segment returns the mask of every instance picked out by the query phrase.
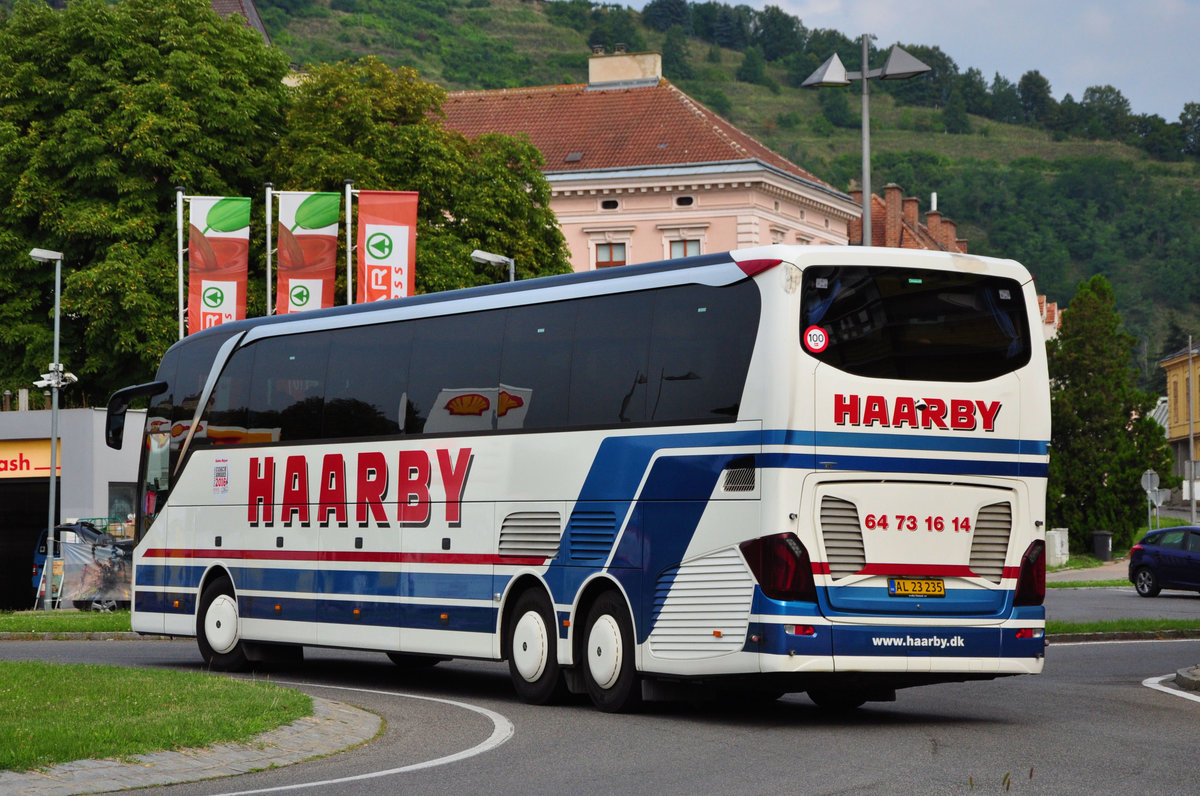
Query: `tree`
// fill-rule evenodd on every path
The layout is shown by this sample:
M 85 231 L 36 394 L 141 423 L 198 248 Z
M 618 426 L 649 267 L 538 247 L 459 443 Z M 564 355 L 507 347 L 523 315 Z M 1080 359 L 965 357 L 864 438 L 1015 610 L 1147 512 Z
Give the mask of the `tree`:
M 1022 121 L 1023 111 L 1016 85 L 996 72 L 989 93 L 989 118 L 998 121 L 1007 123 L 1018 124 Z
M 219 18 L 206 0 L 76 0 L 57 12 L 44 3 L 22 0 L 0 22 L 0 145 L 4 166 L 0 176 L 0 259 L 0 371 L 11 388 L 23 386 L 52 359 L 53 270 L 33 263 L 27 253 L 34 245 L 64 252 L 62 359 L 82 380 L 70 394 L 101 399 L 115 387 L 148 379 L 166 348 L 176 339 L 175 185 L 184 185 L 191 194 L 258 195 L 266 175 L 263 165 L 286 106 L 287 58 L 239 21 Z
M 676 25 L 668 29 L 664 41 L 662 55 L 662 66 L 664 75 L 673 80 L 685 80 L 695 77 L 695 71 L 688 60 L 689 54 L 688 39 L 682 27 Z
M 953 134 L 967 134 L 971 132 L 971 125 L 967 114 L 965 102 L 959 90 L 953 90 L 942 113 L 946 132 Z
M 957 82 L 957 89 L 963 98 L 966 112 L 973 115 L 988 116 L 988 86 L 980 70 L 973 67 L 966 70 L 959 78 Z
M 681 27 L 686 32 L 691 27 L 691 14 L 687 0 L 652 0 L 643 7 L 642 16 L 644 23 L 652 29 L 661 32 L 666 32 L 675 26 Z
M 1140 487 L 1140 474 L 1149 468 L 1169 476 L 1171 457 L 1162 428 L 1148 416 L 1155 400 L 1136 388 L 1133 364 L 1133 338 L 1122 329 L 1112 285 L 1099 274 L 1080 285 L 1065 314 L 1058 336 L 1048 344 L 1051 391 L 1052 438 L 1048 490 L 1049 525 L 1068 528 L 1073 549 L 1086 549 L 1092 530 L 1108 530 L 1114 533 L 1113 545 L 1127 545 L 1143 517 L 1145 496 Z
M 1035 123 L 1044 122 L 1053 113 L 1055 102 L 1052 96 L 1049 81 L 1036 70 L 1031 70 L 1023 75 L 1018 82 L 1017 89 L 1018 94 L 1026 122 Z
M 541 171 L 543 157 L 526 139 L 488 133 L 472 141 L 444 127 L 437 116 L 445 93 L 440 87 L 420 79 L 412 68 L 393 69 L 370 56 L 360 61 L 313 67 L 300 85 L 274 160 L 275 174 L 289 187 L 334 190 L 350 177 L 360 189 L 419 191 L 416 280 L 419 293 L 501 281 L 507 276 L 491 266 L 471 262 L 470 253 L 476 247 L 514 257 L 519 278 L 569 272 L 565 242 L 549 207 L 550 189 Z
M 805 30 L 799 19 L 787 13 L 777 6 L 767 5 L 762 11 L 754 14 L 751 32 L 751 41 L 762 48 L 764 58 L 769 62 L 773 62 L 802 49 L 805 38 Z
M 852 112 L 846 91 L 834 88 L 818 90 L 818 103 L 822 111 L 823 116 L 835 127 L 846 128 L 855 128 L 861 125 L 861 118 Z
M 1186 154 L 1195 155 L 1200 155 L 1200 103 L 1193 102 L 1185 104 L 1179 118 L 1184 142 L 1184 150 Z
M 755 84 L 764 84 L 769 79 L 766 72 L 766 63 L 761 50 L 758 46 L 751 46 L 746 50 L 741 64 L 736 72 L 736 79 L 740 81 Z
M 1130 105 L 1119 90 L 1109 85 L 1104 86 L 1094 86 L 1086 88 L 1080 104 L 1089 116 L 1089 134 L 1097 138 L 1121 139 L 1129 129 Z
M 900 103 L 925 107 L 943 107 L 959 77 L 958 68 L 954 60 L 936 46 L 902 45 L 903 49 L 925 64 L 930 67 L 930 71 L 905 80 L 880 80 L 873 87 L 888 92 Z

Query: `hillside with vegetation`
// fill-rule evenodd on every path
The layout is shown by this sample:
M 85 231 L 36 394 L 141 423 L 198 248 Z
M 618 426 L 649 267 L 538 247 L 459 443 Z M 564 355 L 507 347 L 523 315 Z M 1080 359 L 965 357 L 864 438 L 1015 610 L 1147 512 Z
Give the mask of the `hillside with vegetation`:
M 871 84 L 872 186 L 895 182 L 927 208 L 932 192 L 974 252 L 1017 258 L 1031 267 L 1041 291 L 1065 306 L 1080 282 L 1102 273 L 1112 282 L 1126 326 L 1137 339 L 1142 383 L 1157 388 L 1159 356 L 1191 328 L 1200 331 L 1200 159 L 1200 103 L 1186 105 L 1177 121 L 1132 114 L 1118 87 L 1092 86 L 1079 98 L 1054 99 L 1051 85 L 1035 70 L 1020 76 L 986 76 L 923 42 L 901 43 L 934 70 L 915 80 Z M 837 52 L 849 70 L 860 68 L 860 43 L 834 30 L 807 30 L 801 21 L 770 5 L 761 11 L 720 3 L 653 0 L 641 11 L 582 0 L 411 0 L 402 4 L 381 0 L 260 0 L 259 9 L 275 44 L 296 66 L 376 55 L 393 66 L 412 66 L 425 78 L 452 90 L 586 82 L 588 53 L 594 45 L 663 52 L 665 77 L 769 146 L 841 189 L 849 189 L 860 176 L 861 148 L 858 88 L 802 90 L 798 84 L 830 54 Z M 891 42 L 872 42 L 872 65 L 878 66 Z

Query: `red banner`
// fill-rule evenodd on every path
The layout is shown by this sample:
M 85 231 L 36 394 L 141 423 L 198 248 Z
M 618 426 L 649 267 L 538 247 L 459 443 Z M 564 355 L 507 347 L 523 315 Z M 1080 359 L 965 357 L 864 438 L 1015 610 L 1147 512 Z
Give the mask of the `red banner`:
M 414 294 L 413 268 L 415 263 L 416 249 L 417 192 L 359 191 L 357 246 L 358 260 L 357 302 L 361 302 L 403 297 Z
M 189 334 L 227 322 L 244 319 L 246 315 L 246 303 L 249 229 L 251 199 L 243 197 L 190 197 L 188 320 Z
M 340 193 L 279 192 L 277 295 L 277 315 L 333 306 L 341 197 Z

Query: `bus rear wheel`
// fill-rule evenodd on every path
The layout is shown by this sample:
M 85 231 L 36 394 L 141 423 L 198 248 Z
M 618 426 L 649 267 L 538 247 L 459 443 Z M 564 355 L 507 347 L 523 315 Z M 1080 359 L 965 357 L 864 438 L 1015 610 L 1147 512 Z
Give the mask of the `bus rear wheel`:
M 211 669 L 218 671 L 243 671 L 249 667 L 249 661 L 240 633 L 240 626 L 237 601 L 230 581 L 224 577 L 211 582 L 202 593 L 197 613 L 197 642 L 202 658 Z
M 600 595 L 589 612 L 584 634 L 584 654 L 582 662 L 582 671 L 586 689 L 595 706 L 604 712 L 617 713 L 636 710 L 641 704 L 641 686 L 635 665 L 635 646 L 631 622 L 623 600 L 614 592 L 610 591 Z
M 507 647 L 510 676 L 518 696 L 525 703 L 541 705 L 556 702 L 565 693 L 565 681 L 558 661 L 556 624 L 552 605 L 542 591 L 531 589 L 518 596 L 507 630 Z

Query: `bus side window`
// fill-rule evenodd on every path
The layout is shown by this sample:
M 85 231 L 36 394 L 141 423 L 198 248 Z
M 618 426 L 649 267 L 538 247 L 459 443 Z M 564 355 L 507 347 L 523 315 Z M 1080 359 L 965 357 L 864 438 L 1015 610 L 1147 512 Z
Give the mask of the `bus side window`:
M 578 302 L 557 302 L 509 309 L 501 365 L 497 427 L 535 429 L 560 428 L 567 427 L 573 335 Z
M 281 441 L 300 441 L 320 438 L 329 347 L 329 336 L 322 332 L 268 338 L 255 343 L 255 367 L 251 377 L 248 429 L 277 429 L 277 435 L 271 439 Z
M 324 437 L 330 439 L 395 435 L 403 432 L 407 410 L 407 385 L 413 326 L 409 323 L 390 323 L 334 330 L 330 335 L 329 364 L 325 393 L 324 416 Z
M 241 444 L 249 442 L 248 415 L 251 375 L 254 369 L 256 345 L 237 349 L 226 364 L 215 385 L 204 418 L 202 426 L 195 435 L 194 444 L 212 444 L 216 445 Z
M 426 318 L 413 322 L 415 327 L 408 393 L 414 409 L 405 429 L 406 433 L 440 433 L 485 431 L 495 428 L 497 390 L 506 311 L 496 310 L 450 316 Z
M 650 355 L 650 419 L 658 422 L 731 420 L 736 418 L 757 330 L 760 307 L 759 289 L 751 280 L 720 288 L 692 285 L 659 290 Z
M 602 426 L 644 422 L 647 418 L 647 378 L 650 329 L 655 297 L 652 292 L 600 296 L 581 301 L 575 327 L 570 388 L 570 425 L 575 426 Z

